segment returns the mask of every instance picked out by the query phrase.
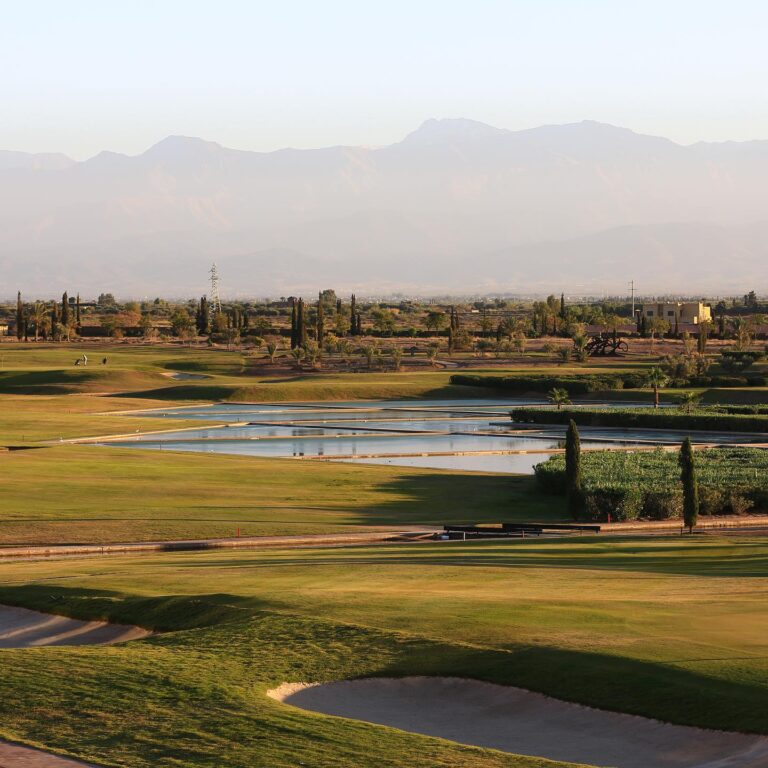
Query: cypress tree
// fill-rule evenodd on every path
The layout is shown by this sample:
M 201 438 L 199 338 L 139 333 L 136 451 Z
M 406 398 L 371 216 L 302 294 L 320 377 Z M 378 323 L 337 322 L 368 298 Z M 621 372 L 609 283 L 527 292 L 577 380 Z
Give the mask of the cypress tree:
M 681 470 L 681 478 L 683 489 L 683 514 L 684 524 L 688 527 L 690 534 L 697 522 L 699 507 L 699 498 L 692 443 L 688 436 L 682 443 L 679 456 L 679 463 Z
M 325 332 L 324 329 L 324 310 L 322 298 L 322 293 L 319 293 L 318 298 L 316 326 L 317 341 L 321 348 L 322 346 Z
M 77 293 L 76 298 L 76 321 L 78 328 L 81 323 L 81 304 L 80 295 L 81 294 Z
M 307 338 L 307 333 L 304 309 L 304 300 L 299 297 L 297 311 L 297 346 L 302 347 L 306 344 Z
M 297 348 L 297 313 L 296 300 L 292 296 L 291 301 L 291 330 L 290 343 L 291 349 Z
M 68 296 L 66 291 L 62 294 L 61 307 L 61 323 L 66 327 L 69 323 L 70 316 L 69 307 Z
M 560 302 L 560 318 L 564 320 L 566 316 L 566 307 L 565 302 L 564 293 L 561 293 Z
M 583 508 L 583 500 L 580 457 L 581 452 L 579 431 L 574 421 L 570 420 L 566 435 L 565 457 L 566 463 L 566 489 L 568 509 L 573 519 L 578 521 Z
M 674 331 L 673 333 L 675 339 L 679 338 L 679 325 L 678 316 L 676 312 L 675 317 Z
M 16 322 L 16 335 L 18 340 L 22 340 L 24 331 L 23 329 L 24 323 L 24 310 L 20 290 L 17 293 Z
M 355 336 L 359 335 L 359 330 L 357 314 L 356 309 L 356 298 L 353 293 L 351 297 L 350 322 L 350 335 Z

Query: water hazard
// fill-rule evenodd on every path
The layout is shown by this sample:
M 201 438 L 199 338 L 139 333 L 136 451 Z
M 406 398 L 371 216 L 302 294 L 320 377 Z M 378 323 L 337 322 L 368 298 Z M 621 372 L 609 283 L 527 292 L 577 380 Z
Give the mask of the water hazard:
M 212 421 L 211 427 L 177 430 L 119 439 L 102 444 L 148 449 L 230 454 L 289 459 L 316 459 L 444 469 L 530 474 L 536 464 L 563 448 L 564 428 L 512 424 L 508 412 L 513 407 L 542 405 L 541 401 L 526 399 L 469 399 L 461 400 L 366 401 L 287 404 L 219 404 L 146 412 L 145 416 Z M 582 429 L 582 448 L 643 448 L 680 442 L 683 433 L 652 430 Z M 733 440 L 725 433 L 696 435 L 696 442 L 725 443 Z

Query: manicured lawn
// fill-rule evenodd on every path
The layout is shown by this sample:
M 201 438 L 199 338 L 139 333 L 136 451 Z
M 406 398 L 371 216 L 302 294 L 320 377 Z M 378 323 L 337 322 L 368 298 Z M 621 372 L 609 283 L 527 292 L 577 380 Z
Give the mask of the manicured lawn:
M 389 525 L 395 526 L 518 519 L 561 519 L 565 515 L 563 501 L 537 493 L 531 478 L 427 470 L 397 467 L 151 451 L 89 446 L 67 445 L 0 454 L 4 513 L 0 517 L 0 544 L 98 542 L 235 536 L 238 527 L 243 535 L 305 534 Z
M 264 697 L 264 690 L 285 681 L 319 681 L 369 675 L 451 674 L 522 686 L 580 702 L 689 724 L 768 733 L 765 699 L 768 694 L 768 543 L 765 539 L 688 537 L 680 539 L 573 540 L 475 544 L 454 543 L 338 549 L 183 554 L 0 564 L 0 599 L 83 617 L 110 617 L 167 630 L 155 638 L 121 647 L 3 651 L 0 702 L 3 735 L 48 744 L 107 765 L 248 766 L 402 766 L 406 756 L 408 766 L 540 766 L 544 762 L 459 747 L 374 726 L 345 722 L 284 707 Z

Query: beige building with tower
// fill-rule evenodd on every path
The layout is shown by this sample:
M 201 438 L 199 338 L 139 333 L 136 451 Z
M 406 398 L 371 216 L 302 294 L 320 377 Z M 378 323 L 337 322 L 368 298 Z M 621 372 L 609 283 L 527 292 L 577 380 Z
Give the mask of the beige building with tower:
M 661 303 L 646 304 L 642 306 L 641 314 L 647 321 L 656 318 L 660 318 L 667 321 L 673 326 L 676 319 L 679 324 L 688 324 L 697 325 L 702 323 L 711 322 L 711 310 L 710 306 L 701 302 L 659 302 Z

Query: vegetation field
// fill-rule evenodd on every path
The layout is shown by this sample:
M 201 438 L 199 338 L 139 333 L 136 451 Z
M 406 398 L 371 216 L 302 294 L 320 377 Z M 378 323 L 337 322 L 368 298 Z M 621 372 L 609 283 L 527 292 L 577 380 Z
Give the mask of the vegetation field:
M 627 452 L 603 451 L 585 452 L 581 458 L 582 487 L 585 498 L 587 515 L 594 519 L 606 519 L 610 513 L 613 520 L 635 519 L 640 516 L 655 518 L 680 517 L 682 510 L 682 494 L 677 452 L 668 452 L 660 448 L 651 452 Z M 695 452 L 696 474 L 699 486 L 700 513 L 705 515 L 742 514 L 752 511 L 764 512 L 768 507 L 768 450 L 757 448 L 719 447 Z M 535 467 L 535 477 L 544 491 L 565 494 L 565 457 L 558 454 Z
M 477 544 L 397 545 L 348 549 L 184 554 L 0 564 L 0 600 L 73 615 L 137 622 L 163 631 L 155 637 L 123 646 L 2 651 L 4 672 L 0 679 L 1 736 L 52 746 L 100 764 L 126 766 L 335 766 L 361 768 L 403 765 L 403 754 L 411 766 L 520 766 L 542 768 L 550 763 L 457 746 L 380 727 L 343 721 L 286 707 L 264 697 L 265 691 L 285 681 L 319 681 L 371 675 L 448 674 L 518 685 L 590 705 L 708 727 L 768 733 L 765 699 L 768 694 L 768 581 L 768 544 L 765 539 L 688 537 L 672 539 L 572 540 Z

